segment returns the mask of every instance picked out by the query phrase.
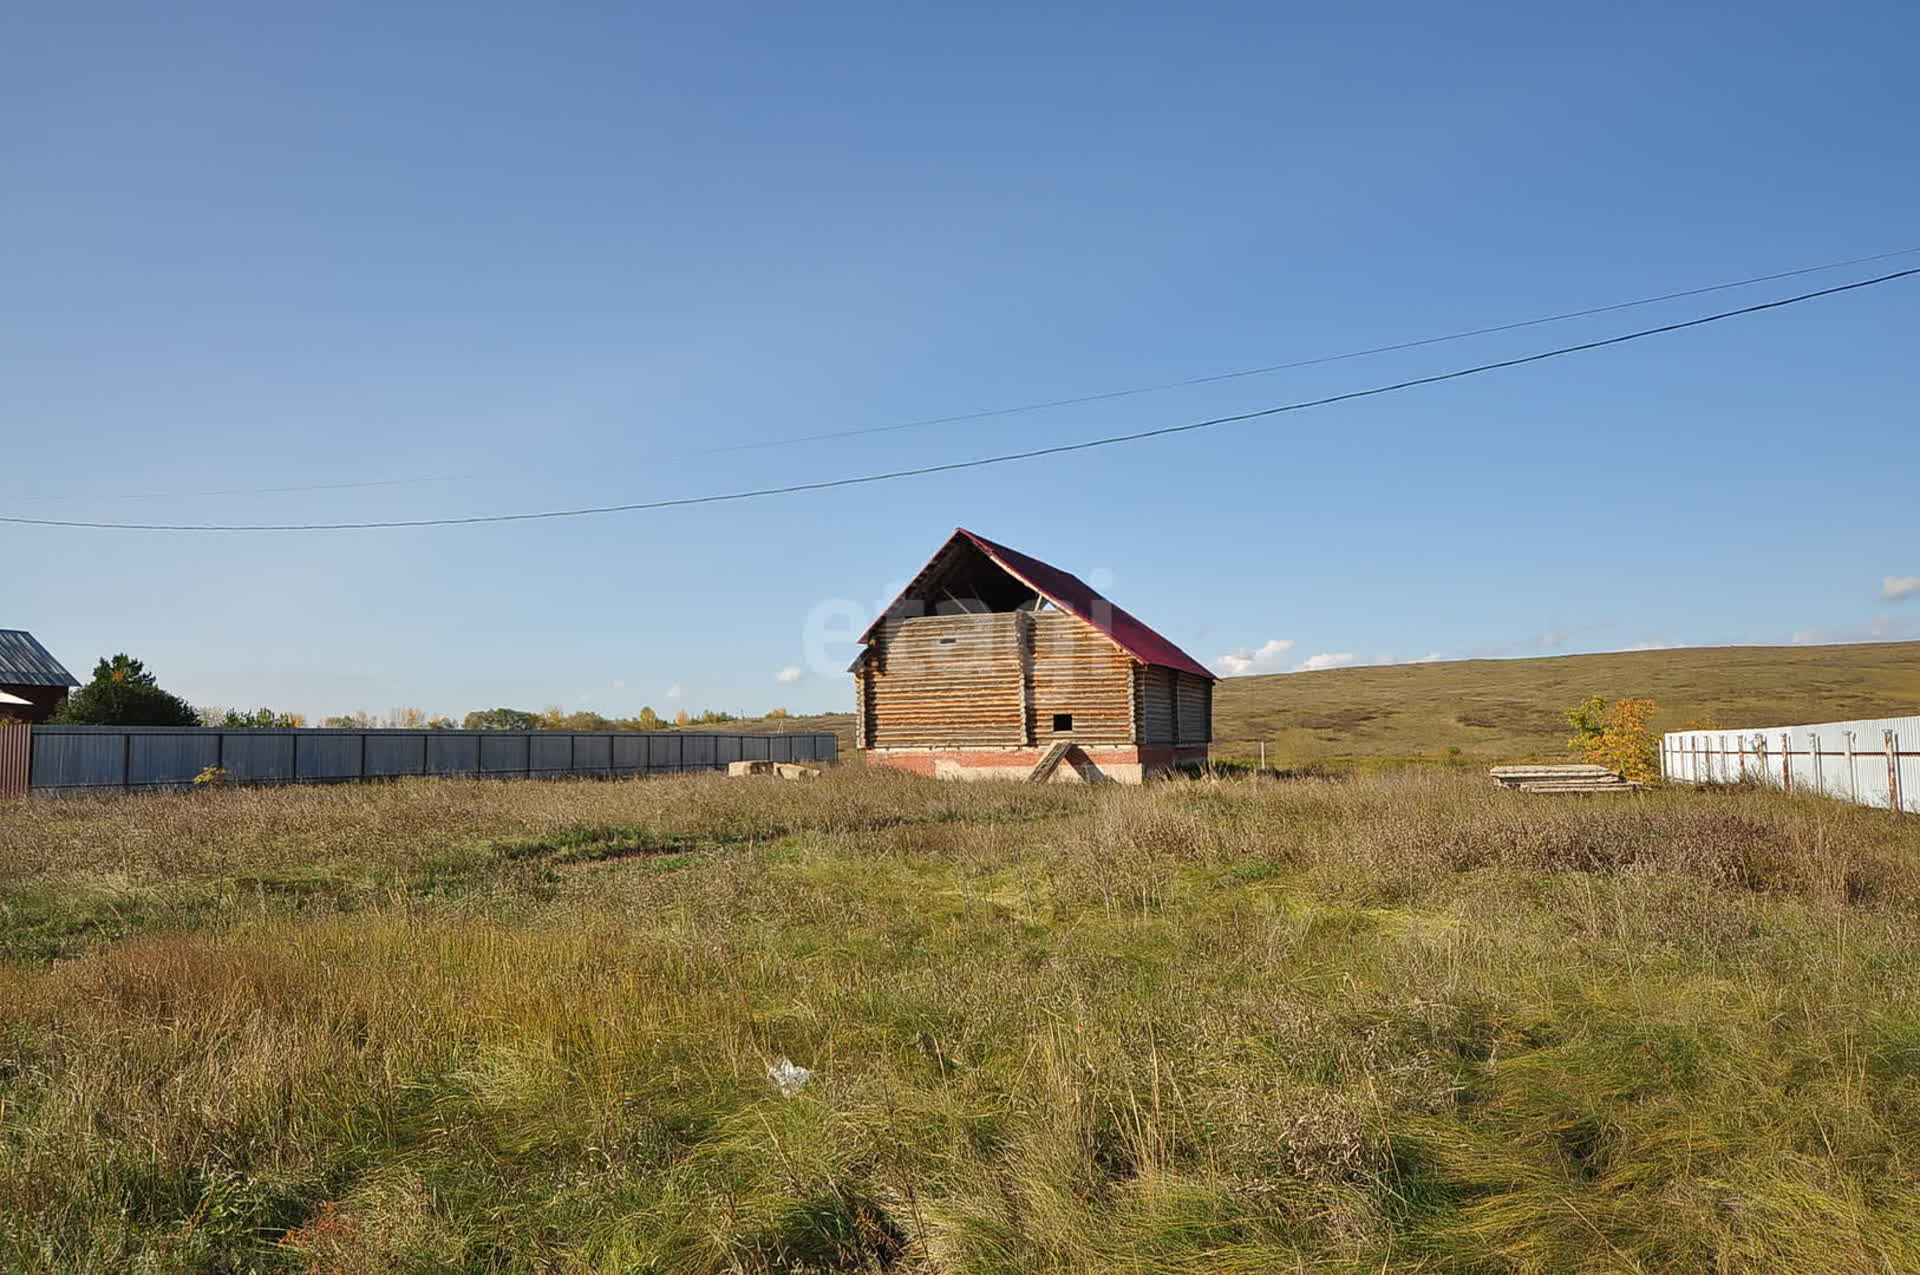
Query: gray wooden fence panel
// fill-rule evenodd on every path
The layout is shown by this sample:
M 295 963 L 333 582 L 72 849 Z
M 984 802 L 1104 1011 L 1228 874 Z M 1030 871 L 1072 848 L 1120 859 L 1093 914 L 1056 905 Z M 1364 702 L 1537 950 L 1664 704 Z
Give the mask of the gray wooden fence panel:
M 712 732 L 494 732 L 395 730 L 156 728 L 35 726 L 29 735 L 31 792 L 188 787 L 206 767 L 223 767 L 230 783 L 332 782 L 412 776 L 622 776 L 719 769 L 735 759 L 832 760 L 838 755 L 835 737 L 825 732 L 766 735 Z

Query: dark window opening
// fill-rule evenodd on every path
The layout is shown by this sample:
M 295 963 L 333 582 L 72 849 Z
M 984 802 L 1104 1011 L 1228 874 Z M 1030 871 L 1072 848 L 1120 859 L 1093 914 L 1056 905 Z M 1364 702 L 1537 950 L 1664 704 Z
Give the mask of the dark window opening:
M 942 645 L 951 645 L 957 643 L 957 637 L 941 637 L 938 642 Z
M 1073 728 L 1073 719 L 1071 714 L 1055 714 L 1052 718 L 1052 731 L 1057 732 L 1070 732 Z

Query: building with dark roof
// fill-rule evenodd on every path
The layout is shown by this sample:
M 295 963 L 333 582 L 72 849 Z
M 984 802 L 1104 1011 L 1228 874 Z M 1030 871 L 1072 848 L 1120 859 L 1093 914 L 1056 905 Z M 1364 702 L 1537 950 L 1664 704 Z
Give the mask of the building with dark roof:
M 0 718 L 42 723 L 56 712 L 78 681 L 27 631 L 0 629 Z
M 1212 673 L 1178 646 L 1068 572 L 959 528 L 860 639 L 864 648 L 852 667 L 856 683 L 856 739 L 869 762 L 941 777 L 1106 780 L 1132 783 L 1173 769 L 1204 766 L 1211 737 Z

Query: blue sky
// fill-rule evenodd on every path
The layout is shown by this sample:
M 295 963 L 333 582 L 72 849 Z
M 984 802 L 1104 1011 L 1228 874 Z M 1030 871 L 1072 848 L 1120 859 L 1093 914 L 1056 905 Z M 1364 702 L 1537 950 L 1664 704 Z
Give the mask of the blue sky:
M 245 522 L 435 517 L 678 497 L 967 458 L 1256 408 L 1532 351 L 1876 273 L 1873 266 L 1389 355 L 1098 403 L 798 446 L 715 452 L 713 448 L 1051 399 L 1352 350 L 1920 244 L 1914 5 L 901 5 L 65 4 L 0 12 L 0 420 L 7 477 L 0 512 L 75 519 Z M 397 531 L 227 536 L 0 527 L 1 626 L 30 628 L 75 669 L 124 648 L 194 701 L 325 712 L 535 706 L 837 709 L 851 700 L 834 634 L 874 608 L 959 524 L 1106 583 L 1115 598 L 1205 660 L 1264 670 L 1346 661 L 1920 635 L 1919 560 L 1914 510 L 1920 463 L 1920 279 L 1660 339 L 1409 393 L 1091 453 L 834 492 L 578 520 Z

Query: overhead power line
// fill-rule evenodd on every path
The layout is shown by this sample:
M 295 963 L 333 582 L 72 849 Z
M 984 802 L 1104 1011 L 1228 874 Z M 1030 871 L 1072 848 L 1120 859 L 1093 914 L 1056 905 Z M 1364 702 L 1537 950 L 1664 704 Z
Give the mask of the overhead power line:
M 1920 253 L 1920 247 L 1911 247 L 1602 305 L 1438 335 L 1284 362 L 1081 395 L 875 425 L 727 444 L 670 453 L 656 460 L 678 460 L 776 448 L 1038 412 L 1267 375 L 1420 348 L 1647 306 Z M 141 500 L 287 494 L 481 480 L 501 475 L 464 473 L 420 475 L 397 478 L 177 492 L 154 491 L 116 494 L 110 499 Z M 21 498 L 36 503 L 77 499 L 76 495 L 44 494 Z
M 707 495 L 534 512 L 416 519 L 318 523 L 200 524 L 107 522 L 0 515 L 0 523 L 51 527 L 178 532 L 278 532 L 392 529 L 548 520 L 742 501 L 779 495 L 821 491 L 990 466 L 1071 453 L 1185 433 L 1398 392 L 1617 345 L 1868 288 L 1919 275 L 1918 267 L 1753 305 L 1545 351 L 1313 399 L 1196 421 L 991 456 L 840 478 Z
M 892 423 L 718 446 L 684 455 L 710 455 L 779 447 L 966 422 L 1100 402 L 1260 376 L 1408 350 L 1641 307 L 1915 254 L 1920 246 L 1682 290 L 1615 303 L 1327 355 L 1081 395 Z

